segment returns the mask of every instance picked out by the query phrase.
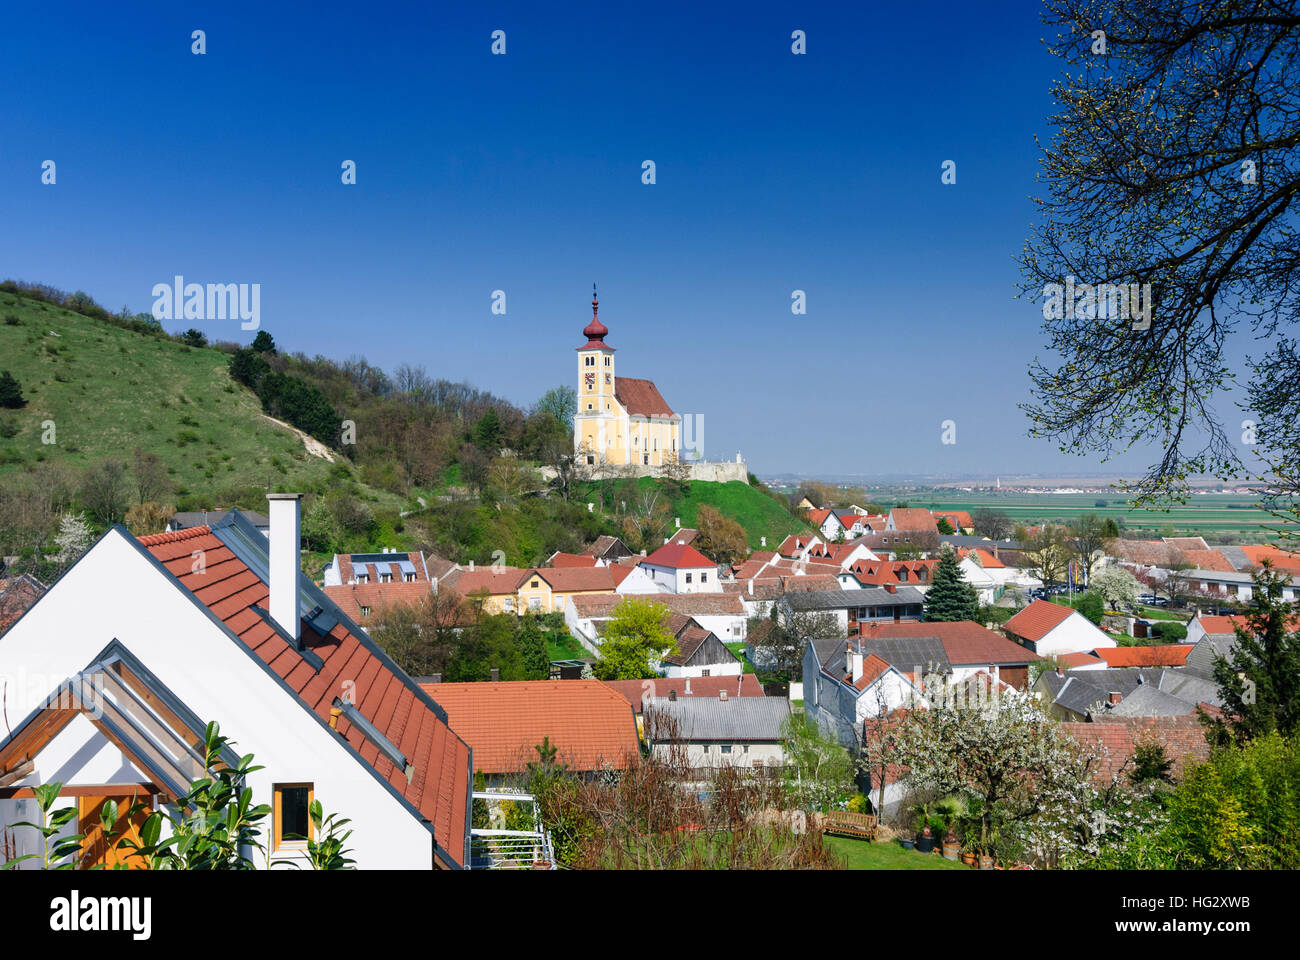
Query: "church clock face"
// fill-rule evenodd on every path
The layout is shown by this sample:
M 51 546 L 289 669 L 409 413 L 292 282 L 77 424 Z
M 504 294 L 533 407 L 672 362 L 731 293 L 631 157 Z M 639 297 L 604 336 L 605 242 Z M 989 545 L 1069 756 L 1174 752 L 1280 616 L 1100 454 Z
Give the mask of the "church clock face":
M 604 377 L 604 381 L 606 385 L 610 385 L 612 381 L 612 375 L 609 373 L 605 373 Z
M 595 382 L 595 374 L 591 372 L 585 373 L 585 384 L 587 389 L 590 390 L 594 388 Z

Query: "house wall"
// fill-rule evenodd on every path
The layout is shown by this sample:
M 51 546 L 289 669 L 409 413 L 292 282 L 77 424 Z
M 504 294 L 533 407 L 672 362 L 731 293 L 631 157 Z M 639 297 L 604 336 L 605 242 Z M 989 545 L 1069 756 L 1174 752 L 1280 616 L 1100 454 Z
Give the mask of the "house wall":
M 697 769 L 716 768 L 726 766 L 752 767 L 756 764 L 766 766 L 784 763 L 784 751 L 780 742 L 752 742 L 748 743 L 715 741 L 706 743 L 693 742 L 686 744 L 686 759 L 691 767 Z M 670 758 L 677 745 L 666 743 L 655 743 L 652 748 L 653 754 L 665 759 Z M 732 748 L 729 753 L 722 753 L 723 746 Z
M 1118 646 L 1115 641 L 1097 628 L 1081 614 L 1075 612 L 1037 642 L 1035 651 L 1039 656 L 1048 657 L 1058 654 L 1089 651 L 1101 647 L 1113 647 Z
M 0 676 L 39 675 L 51 680 L 43 693 L 35 682 L 7 687 L 4 706 L 12 725 L 26 717 L 60 681 L 83 670 L 112 640 L 117 639 L 203 721 L 217 720 L 240 754 L 253 753 L 264 769 L 248 775 L 256 803 L 272 803 L 275 783 L 311 782 L 326 810 L 352 819 L 350 845 L 359 868 L 429 869 L 433 864 L 433 835 L 366 768 L 328 727 L 296 700 L 255 656 L 234 639 L 118 529 L 107 533 L 0 641 Z M 103 749 L 93 734 L 82 737 L 81 749 L 98 764 Z M 82 778 L 83 786 L 103 783 L 102 767 L 92 764 Z M 45 764 L 37 773 L 46 776 L 65 773 Z M 34 776 L 17 785 L 29 786 L 40 781 Z M 129 768 L 129 761 L 118 753 L 118 765 Z

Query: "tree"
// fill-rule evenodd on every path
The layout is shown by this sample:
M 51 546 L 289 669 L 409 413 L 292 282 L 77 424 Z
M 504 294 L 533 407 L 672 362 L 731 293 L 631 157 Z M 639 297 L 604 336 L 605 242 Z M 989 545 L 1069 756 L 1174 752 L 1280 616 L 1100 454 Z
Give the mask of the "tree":
M 457 458 L 460 469 L 460 478 L 467 488 L 474 493 L 480 492 L 488 484 L 490 476 L 490 464 L 488 458 L 480 448 L 473 444 L 465 444 L 461 449 Z
M 130 491 L 126 468 L 121 462 L 113 459 L 105 459 L 89 468 L 83 477 L 80 489 L 80 500 L 95 520 L 106 527 L 122 520 L 130 501 Z
M 823 736 L 816 723 L 802 714 L 790 713 L 782 723 L 782 736 L 785 759 L 784 775 L 789 795 L 799 807 L 809 810 L 825 810 L 856 792 L 855 786 L 856 766 L 849 752 L 838 743 Z
M 15 409 L 23 407 L 26 402 L 22 395 L 20 384 L 9 371 L 0 371 L 0 408 Z
M 936 523 L 938 533 L 944 535 L 952 535 L 956 533 L 947 517 L 939 517 Z
M 205 335 L 199 330 L 195 328 L 191 328 L 181 333 L 180 338 L 181 342 L 190 347 L 199 348 L 203 348 L 208 345 L 208 341 Z
M 1100 625 L 1104 617 L 1105 609 L 1101 595 L 1094 591 L 1088 591 L 1076 602 L 1076 610 L 1095 625 Z
M 60 520 L 60 532 L 55 538 L 55 542 L 59 549 L 57 560 L 63 567 L 71 566 L 89 547 L 93 534 L 89 524 L 83 514 L 65 514 Z
M 500 417 L 494 407 L 489 407 L 477 423 L 474 430 L 474 445 L 490 457 L 494 457 L 499 454 L 504 435 Z
M 1245 614 L 1246 626 L 1236 626 L 1236 643 L 1228 657 L 1216 658 L 1213 674 L 1223 701 L 1223 713 L 1213 717 L 1202 715 L 1212 741 L 1221 744 L 1231 742 L 1242 743 L 1275 731 L 1291 736 L 1300 724 L 1300 630 L 1289 630 L 1295 612 L 1291 604 L 1282 600 L 1285 579 L 1266 562 L 1252 577 L 1254 585 L 1250 607 Z
M 261 354 L 271 353 L 272 354 L 276 353 L 276 345 L 271 335 L 266 330 L 261 330 L 256 335 L 251 345 L 251 349 Z
M 171 493 L 171 484 L 167 476 L 166 468 L 158 456 L 147 452 L 137 447 L 134 452 L 132 472 L 137 500 L 138 504 L 165 499 Z
M 163 532 L 169 519 L 177 513 L 173 504 L 162 504 L 151 501 L 132 506 L 125 514 L 125 523 L 132 534 L 138 537 Z
M 731 566 L 742 562 L 747 558 L 749 551 L 744 529 L 736 520 L 723 516 L 717 509 L 702 503 L 697 512 L 696 522 L 699 532 L 699 538 L 696 545 L 700 551 L 720 564 Z
M 270 366 L 261 354 L 250 347 L 237 350 L 231 357 L 228 367 L 230 377 L 240 383 L 258 392 L 262 378 L 270 371 Z
M 1031 570 L 1046 586 L 1062 581 L 1065 575 L 1069 558 L 1069 552 L 1065 539 L 1064 531 L 1059 527 L 1044 523 L 1033 535 L 1026 535 L 1022 540 L 1024 548 L 1022 554 L 1029 564 Z
M 1086 583 L 1091 584 L 1092 572 L 1109 539 L 1104 522 L 1094 513 L 1080 515 L 1067 529 L 1067 544 L 1084 570 Z
M 600 644 L 600 656 L 593 668 L 597 677 L 602 680 L 642 679 L 657 676 L 650 662 L 658 661 L 676 648 L 676 640 L 666 627 L 669 615 L 668 607 L 652 601 L 627 597 L 619 603 L 605 627 Z
M 959 567 L 955 551 L 944 549 L 935 568 L 930 588 L 924 595 L 923 620 L 947 622 L 975 620 L 979 606 L 977 592 L 965 579 Z
M 547 391 L 537 403 L 536 411 L 550 413 L 561 425 L 565 425 L 567 431 L 571 429 L 577 410 L 577 398 L 575 388 L 569 385 L 561 385 Z
M 1000 510 L 977 510 L 971 516 L 971 522 L 975 524 L 975 532 L 991 540 L 1006 540 L 1011 534 L 1011 518 Z
M 1091 588 L 1101 595 L 1107 608 L 1113 610 L 1122 609 L 1121 605 L 1134 602 L 1140 591 L 1140 585 L 1136 577 L 1128 570 L 1116 563 L 1105 567 L 1090 579 Z
M 536 617 L 529 611 L 521 620 L 517 638 L 523 664 L 525 679 L 536 680 L 548 679 L 550 672 L 550 664 L 544 636 Z
M 767 671 L 779 677 L 797 678 L 801 673 L 804 650 L 809 640 L 845 636 L 845 630 L 833 614 L 813 611 L 798 611 L 779 601 L 768 620 L 756 622 L 749 632 L 747 643 L 754 651 L 754 662 Z
M 1132 489 L 1140 502 L 1185 496 L 1190 474 L 1233 475 L 1243 469 L 1236 444 L 1219 420 L 1215 395 L 1237 376 L 1224 361 L 1231 333 L 1243 320 L 1263 337 L 1295 323 L 1300 314 L 1295 196 L 1300 188 L 1300 49 L 1295 42 L 1300 16 L 1292 6 L 1217 0 L 1192 5 L 1170 0 L 1139 4 L 1110 0 L 1047 0 L 1044 21 L 1060 30 L 1050 49 L 1068 65 L 1052 93 L 1061 110 L 1048 122 L 1057 129 L 1042 158 L 1047 198 L 1037 198 L 1041 215 L 1021 258 L 1026 295 L 1043 298 L 1050 283 L 1149 285 L 1140 322 L 1111 309 L 1044 310 L 1046 335 L 1056 365 L 1031 367 L 1035 400 L 1025 408 L 1035 423 L 1031 434 L 1052 439 L 1082 455 L 1110 454 L 1135 442 L 1156 444 L 1161 455 Z M 1259 447 L 1278 469 L 1297 465 L 1295 416 L 1285 425 L 1270 414 L 1290 408 L 1300 391 L 1293 345 L 1278 335 L 1271 356 L 1252 364 L 1251 403 L 1268 411 L 1257 421 Z M 1097 52 L 1098 28 L 1104 26 L 1104 53 Z

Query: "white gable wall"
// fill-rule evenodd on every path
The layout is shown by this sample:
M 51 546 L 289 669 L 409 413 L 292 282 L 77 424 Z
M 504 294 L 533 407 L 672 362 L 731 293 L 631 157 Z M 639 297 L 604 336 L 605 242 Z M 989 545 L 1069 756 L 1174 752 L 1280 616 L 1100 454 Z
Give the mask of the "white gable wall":
M 1036 652 L 1041 656 L 1048 657 L 1058 654 L 1090 651 L 1102 647 L 1117 647 L 1116 642 L 1079 613 L 1075 611 L 1036 643 Z
M 121 532 L 113 530 L 97 543 L 0 641 L 0 676 L 27 675 L 19 690 L 10 689 L 5 707 L 12 725 L 21 721 L 63 680 L 85 668 L 114 638 L 122 642 L 154 675 L 204 721 L 217 720 L 239 754 L 253 753 L 264 769 L 248 776 L 255 803 L 273 803 L 273 783 L 311 782 L 326 811 L 352 818 L 350 845 L 359 868 L 431 868 L 433 838 L 397 797 L 393 796 L 337 738 L 265 669 L 260 660 L 235 640 Z M 32 695 L 32 674 L 51 680 L 43 693 Z M 81 743 L 100 760 L 92 726 Z

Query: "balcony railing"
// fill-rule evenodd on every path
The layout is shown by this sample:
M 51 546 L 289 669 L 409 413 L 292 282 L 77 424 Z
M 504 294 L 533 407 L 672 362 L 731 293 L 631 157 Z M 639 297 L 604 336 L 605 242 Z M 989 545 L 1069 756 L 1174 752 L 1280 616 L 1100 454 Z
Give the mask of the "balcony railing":
M 534 826 L 533 830 L 516 830 L 477 828 L 471 829 L 471 869 L 558 869 L 550 836 L 541 824 L 540 813 L 534 797 L 529 794 L 504 791 L 475 791 L 472 799 L 486 801 L 490 804 L 505 801 L 531 804 Z

